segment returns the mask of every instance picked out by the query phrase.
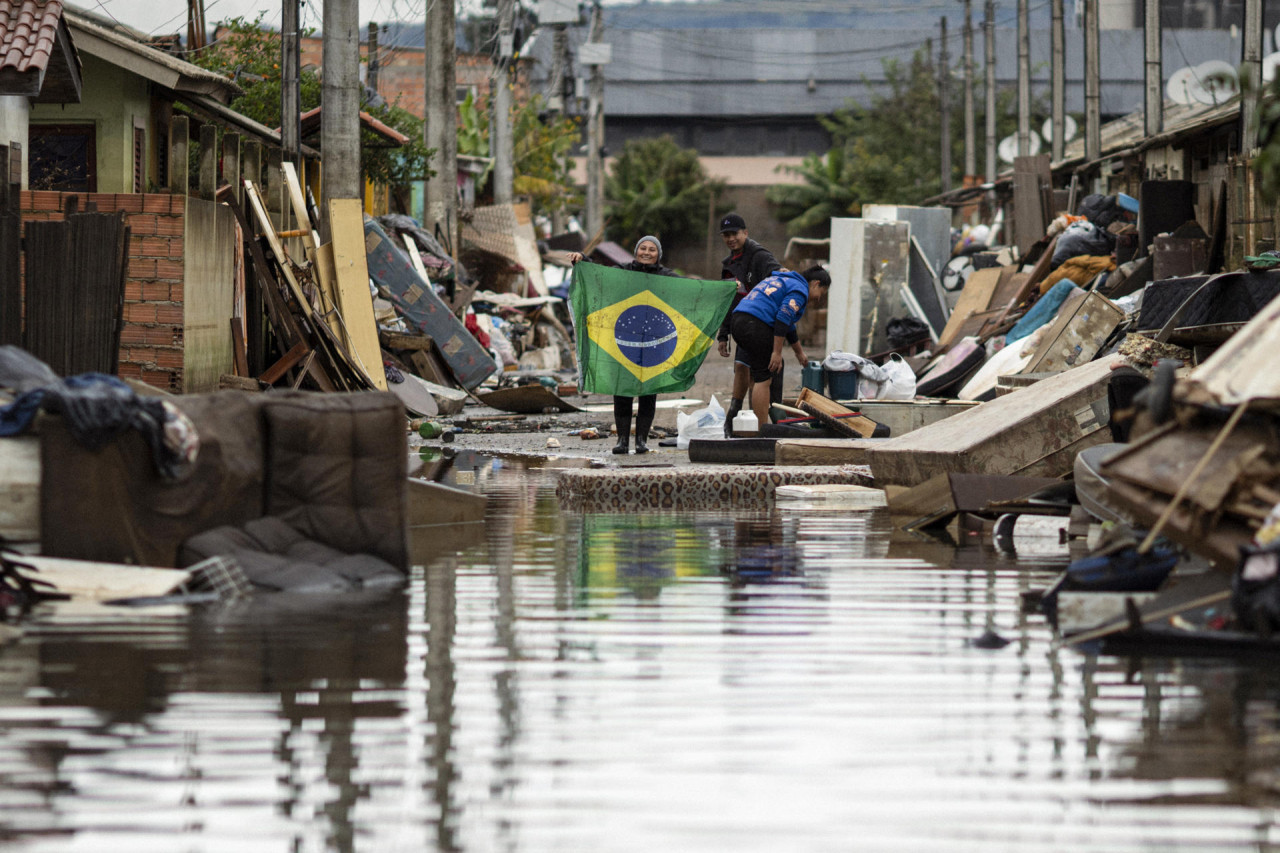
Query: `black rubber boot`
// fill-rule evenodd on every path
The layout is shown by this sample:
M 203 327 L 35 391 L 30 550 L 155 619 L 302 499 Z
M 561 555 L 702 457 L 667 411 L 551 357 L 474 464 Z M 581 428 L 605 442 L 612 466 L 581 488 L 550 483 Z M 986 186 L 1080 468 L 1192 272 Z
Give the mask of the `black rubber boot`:
M 743 400 L 734 397 L 726 414 L 724 429 L 725 438 L 733 438 L 732 421 L 741 410 L 743 405 Z
M 648 452 L 647 441 L 652 424 L 655 418 L 656 408 L 656 395 L 644 395 L 639 398 L 638 409 L 636 415 L 636 454 L 643 454 Z
M 618 438 L 618 442 L 613 449 L 613 454 L 624 455 L 628 453 L 630 437 L 632 414 L 632 397 L 614 396 L 614 405 L 615 425 Z

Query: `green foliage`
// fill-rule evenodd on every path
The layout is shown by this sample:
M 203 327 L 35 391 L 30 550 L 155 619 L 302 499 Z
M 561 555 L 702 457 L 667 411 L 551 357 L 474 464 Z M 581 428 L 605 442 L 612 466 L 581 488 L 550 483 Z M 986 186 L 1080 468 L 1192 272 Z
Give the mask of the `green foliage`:
M 276 128 L 281 126 L 282 76 L 280 65 L 280 40 L 278 34 L 262 27 L 264 11 L 251 21 L 239 16 L 222 23 L 227 32 L 218 42 L 189 58 L 198 66 L 233 77 L 245 92 L 230 103 L 232 109 L 268 127 Z M 361 109 L 410 138 L 408 145 L 395 149 L 376 147 L 381 143 L 369 130 L 362 130 L 361 163 L 365 175 L 372 180 L 396 187 L 434 175 L 428 164 L 435 151 L 424 144 L 422 121 L 408 111 L 394 105 L 372 106 L 362 104 Z M 314 72 L 303 69 L 299 79 L 301 108 L 304 112 L 322 104 L 322 83 Z
M 544 99 L 538 94 L 513 109 L 513 194 L 530 198 L 534 212 L 549 212 L 580 204 L 582 199 L 575 195 L 568 156 L 581 137 L 575 120 L 547 113 Z M 457 130 L 458 154 L 485 157 L 491 156 L 489 139 L 490 111 L 486 106 L 477 105 L 469 94 L 460 108 Z M 492 195 L 492 188 L 486 186 L 492 171 L 486 171 L 477 181 L 480 194 Z
M 680 148 L 668 134 L 657 138 L 627 141 L 605 182 L 604 193 L 607 202 L 608 234 L 611 239 L 625 243 L 645 234 L 657 235 L 665 246 L 701 242 L 706 236 L 709 203 L 713 194 L 720 195 L 725 183 L 710 178 L 693 150 Z
M 1280 201 L 1280 76 L 1262 85 L 1259 91 L 1251 91 L 1250 80 L 1241 74 L 1242 98 L 1254 97 L 1257 101 L 1257 144 L 1259 151 L 1251 165 L 1257 177 L 1260 196 L 1268 205 Z
M 884 61 L 886 91 L 874 96 L 866 107 L 852 102 L 829 117 L 818 118 L 832 136 L 834 146 L 824 157 L 812 156 L 787 170 L 803 178 L 802 184 L 773 186 L 766 194 L 792 233 L 824 233 L 831 216 L 858 216 L 866 203 L 914 204 L 941 192 L 941 114 L 936 72 L 925 51 L 918 51 L 907 64 L 894 60 Z M 958 107 L 952 110 L 952 186 L 959 186 L 963 164 L 963 117 Z M 1012 109 L 1013 91 L 997 92 L 997 132 L 999 137 L 1016 130 L 1016 115 Z M 949 96 L 952 105 L 961 103 L 957 85 Z M 984 113 L 980 110 L 976 120 L 978 129 L 984 126 Z M 983 168 L 983 157 L 979 153 L 979 169 Z

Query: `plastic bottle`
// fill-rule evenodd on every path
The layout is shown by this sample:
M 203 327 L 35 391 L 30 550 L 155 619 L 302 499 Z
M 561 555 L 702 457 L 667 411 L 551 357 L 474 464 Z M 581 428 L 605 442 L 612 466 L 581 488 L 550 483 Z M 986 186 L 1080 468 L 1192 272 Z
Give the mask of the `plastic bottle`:
M 759 431 L 759 423 L 758 419 L 753 411 L 749 409 L 743 409 L 734 418 L 732 424 L 734 437 L 753 437 L 758 435 Z
M 423 421 L 418 428 L 419 435 L 424 439 L 434 439 L 439 437 L 444 433 L 444 429 L 440 423 L 433 421 Z

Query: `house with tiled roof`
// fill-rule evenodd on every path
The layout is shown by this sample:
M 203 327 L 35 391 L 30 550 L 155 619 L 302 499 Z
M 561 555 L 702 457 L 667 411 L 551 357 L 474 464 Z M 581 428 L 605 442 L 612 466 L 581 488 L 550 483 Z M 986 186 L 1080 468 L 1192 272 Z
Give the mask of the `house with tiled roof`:
M 26 186 L 29 118 L 33 104 L 61 105 L 78 103 L 81 99 L 82 87 L 81 66 L 60 0 L 0 0 L 0 144 L 21 152 L 22 184 Z

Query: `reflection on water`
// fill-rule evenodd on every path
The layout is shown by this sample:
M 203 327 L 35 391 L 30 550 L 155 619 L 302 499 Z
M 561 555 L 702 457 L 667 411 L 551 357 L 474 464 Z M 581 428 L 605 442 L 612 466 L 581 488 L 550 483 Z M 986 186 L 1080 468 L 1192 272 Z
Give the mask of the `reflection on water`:
M 241 606 L 102 622 L 44 608 L 20 642 L 0 650 L 0 841 L 19 850 L 151 851 L 989 850 L 1268 850 L 1277 844 L 1273 813 L 1280 787 L 1280 677 L 1269 664 L 1087 657 L 1057 646 L 1042 619 L 1019 610 L 1019 592 L 1048 582 L 1064 558 L 1010 558 L 978 543 L 959 548 L 897 531 L 878 513 L 805 512 L 590 514 L 561 512 L 548 474 L 480 462 L 460 466 L 493 501 L 484 527 L 414 531 L 417 566 L 406 589 L 373 597 L 263 597 Z M 1000 651 L 977 649 L 968 642 L 989 629 L 1012 641 Z

